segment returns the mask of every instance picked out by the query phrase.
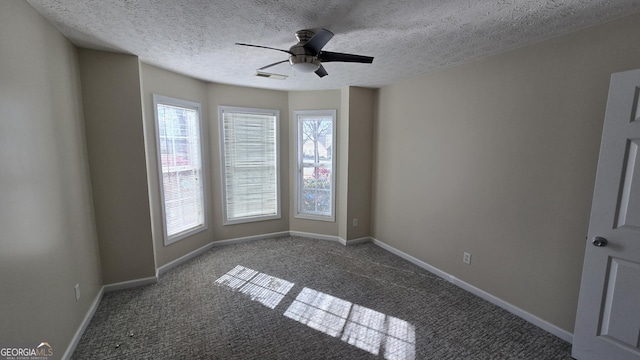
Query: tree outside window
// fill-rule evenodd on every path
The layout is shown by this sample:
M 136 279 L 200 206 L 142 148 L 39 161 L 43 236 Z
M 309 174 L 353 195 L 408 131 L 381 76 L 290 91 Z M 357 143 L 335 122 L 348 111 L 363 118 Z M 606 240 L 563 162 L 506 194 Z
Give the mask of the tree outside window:
M 335 111 L 329 111 L 295 112 L 298 122 L 299 142 L 298 161 L 300 168 L 298 174 L 298 202 L 297 215 L 325 220 L 333 220 L 334 186 L 334 146 Z

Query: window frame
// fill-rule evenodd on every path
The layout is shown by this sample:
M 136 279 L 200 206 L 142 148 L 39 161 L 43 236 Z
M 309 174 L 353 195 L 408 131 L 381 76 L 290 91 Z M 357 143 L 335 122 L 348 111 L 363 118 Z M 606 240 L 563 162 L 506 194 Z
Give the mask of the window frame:
M 301 110 L 293 112 L 293 118 L 295 119 L 296 129 L 295 145 L 296 151 L 296 162 L 295 195 L 295 207 L 294 218 L 331 222 L 335 222 L 336 216 L 336 177 L 337 166 L 336 162 L 337 146 L 337 110 L 333 109 L 329 110 Z M 332 118 L 332 128 L 331 175 L 330 183 L 331 189 L 331 213 L 328 215 L 304 212 L 302 203 L 303 185 L 302 187 L 304 164 L 304 159 L 303 150 L 304 146 L 303 139 L 303 130 L 302 123 L 307 116 L 326 116 Z
M 281 219 L 282 215 L 281 167 L 280 136 L 280 111 L 276 109 L 267 109 L 219 105 L 218 110 L 219 139 L 220 153 L 220 167 L 222 191 L 223 225 L 231 225 L 256 222 Z M 224 126 L 224 112 L 233 113 L 241 113 L 257 115 L 269 115 L 275 117 L 275 146 L 276 156 L 275 154 L 276 169 L 275 173 L 276 179 L 276 214 L 251 216 L 239 218 L 230 219 L 228 215 L 227 200 L 226 158 Z
M 157 94 L 153 94 L 154 119 L 157 163 L 158 168 L 157 171 L 159 184 L 160 204 L 162 217 L 163 239 L 164 246 L 167 246 L 198 233 L 202 232 L 208 229 L 208 215 L 207 210 L 208 206 L 207 195 L 207 182 L 204 157 L 205 149 L 203 138 L 202 105 L 198 103 L 186 100 L 174 98 Z M 165 201 L 164 183 L 162 167 L 162 147 L 160 139 L 160 130 L 158 112 L 158 105 L 164 105 L 187 109 L 196 111 L 197 117 L 196 116 L 198 133 L 200 165 L 199 176 L 201 180 L 200 192 L 202 208 L 202 224 L 190 228 L 171 235 L 168 234 L 167 223 L 167 213 Z

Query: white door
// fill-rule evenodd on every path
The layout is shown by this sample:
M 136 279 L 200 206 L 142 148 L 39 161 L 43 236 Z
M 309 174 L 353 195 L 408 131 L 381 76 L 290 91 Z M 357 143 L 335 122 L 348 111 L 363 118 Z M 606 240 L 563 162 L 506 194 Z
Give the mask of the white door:
M 640 70 L 612 74 L 605 118 L 591 213 L 574 336 L 572 357 L 581 360 L 605 360 L 640 359 L 640 106 L 639 102 L 640 88 Z

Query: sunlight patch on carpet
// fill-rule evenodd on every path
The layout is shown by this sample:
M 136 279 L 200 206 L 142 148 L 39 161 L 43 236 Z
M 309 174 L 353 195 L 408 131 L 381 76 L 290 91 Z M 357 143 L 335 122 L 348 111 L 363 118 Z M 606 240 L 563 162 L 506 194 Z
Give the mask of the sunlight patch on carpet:
M 352 304 L 349 302 L 305 287 L 298 295 L 296 299 L 286 311 L 283 315 L 331 336 L 336 337 L 341 333 L 345 325 Z
M 285 316 L 334 337 L 338 337 L 343 341 L 375 355 L 383 353 L 386 360 L 415 360 L 415 327 L 406 321 L 382 313 L 312 289 L 304 288 L 285 312 Z
M 281 301 L 295 284 L 285 280 L 238 265 L 227 273 L 216 280 L 215 283 L 220 286 L 226 286 L 249 296 L 251 300 L 259 302 L 269 308 L 274 309 Z

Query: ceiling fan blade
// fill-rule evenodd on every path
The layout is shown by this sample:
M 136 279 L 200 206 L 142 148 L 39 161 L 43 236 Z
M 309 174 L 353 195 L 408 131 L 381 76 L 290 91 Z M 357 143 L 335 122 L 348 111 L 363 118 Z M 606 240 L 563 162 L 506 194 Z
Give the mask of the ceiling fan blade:
M 318 76 L 322 78 L 323 77 L 327 75 L 329 75 L 328 74 L 325 68 L 321 65 L 320 66 L 315 72 Z
M 270 47 L 257 45 L 242 43 L 234 43 L 237 45 L 252 47 L 254 47 L 268 49 L 284 52 L 290 54 L 290 55 L 294 55 L 293 53 L 288 50 L 279 49 Z
M 345 62 L 368 63 L 372 63 L 374 58 L 369 56 L 356 55 L 352 54 L 339 53 L 333 52 L 321 51 L 317 57 L 323 62 Z
M 289 62 L 289 60 L 285 60 L 277 62 L 276 62 L 265 66 L 258 69 L 256 70 L 263 70 L 268 68 L 282 63 Z
M 326 29 L 322 28 L 317 30 L 315 34 L 303 45 L 303 48 L 313 53 L 314 54 L 318 54 L 321 50 L 328 42 L 334 35 L 331 31 Z

